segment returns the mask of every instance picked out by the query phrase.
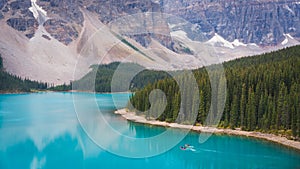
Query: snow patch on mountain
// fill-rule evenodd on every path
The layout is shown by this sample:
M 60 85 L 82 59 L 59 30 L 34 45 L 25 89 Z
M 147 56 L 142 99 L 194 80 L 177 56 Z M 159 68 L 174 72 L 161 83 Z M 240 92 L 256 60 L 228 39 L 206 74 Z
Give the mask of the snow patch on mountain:
M 238 47 L 245 47 L 249 46 L 256 47 L 260 47 L 257 44 L 253 43 L 246 44 L 242 42 L 241 42 L 237 39 L 236 39 L 232 42 L 230 42 L 225 39 L 221 36 L 216 33 L 215 32 L 215 36 L 211 38 L 211 39 L 206 42 L 208 44 L 212 45 L 216 47 L 223 47 L 231 49 L 234 49 Z
M 290 12 L 294 15 L 295 15 L 295 13 L 288 5 L 284 5 L 284 8 Z
M 153 3 L 159 4 L 160 2 L 160 0 L 152 0 Z
M 289 34 L 285 34 L 283 35 L 291 39 L 294 39 L 294 37 L 293 37 Z
M 236 39 L 231 43 L 235 46 L 246 46 L 248 45 L 241 42 L 237 39 Z
M 222 37 L 216 33 L 215 33 L 214 37 L 213 37 L 208 41 L 206 42 L 209 44 L 216 46 L 221 46 L 226 47 L 232 49 L 234 49 L 234 47 L 232 43 L 226 40 Z
M 282 34 L 286 37 L 285 38 L 281 43 L 283 45 L 284 45 L 288 44 L 290 40 L 294 40 L 294 38 L 289 34 Z
M 33 14 L 34 18 L 37 19 L 40 25 L 44 23 L 48 18 L 47 17 L 47 12 L 43 9 L 41 8 L 43 7 L 38 6 L 36 2 L 38 0 L 31 0 L 31 5 L 32 5 L 29 9 Z
M 288 42 L 288 38 L 285 38 L 281 43 L 282 45 L 286 45 Z

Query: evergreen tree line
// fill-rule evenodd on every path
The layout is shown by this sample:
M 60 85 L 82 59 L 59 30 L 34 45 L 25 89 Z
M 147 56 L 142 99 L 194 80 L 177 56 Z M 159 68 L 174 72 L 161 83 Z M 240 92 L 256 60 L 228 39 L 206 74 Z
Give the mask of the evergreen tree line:
M 210 77 L 204 67 L 193 71 L 194 76 L 197 82 L 199 92 L 193 94 L 194 89 L 190 89 L 186 92 L 179 91 L 181 84 L 192 80 L 181 72 L 176 79 L 167 78 L 148 85 L 141 90 L 137 90 L 130 100 L 136 111 L 145 113 L 147 118 L 155 118 L 162 121 L 186 123 L 199 123 L 203 125 L 208 125 L 211 118 L 217 116 L 217 112 L 223 108 L 218 98 L 226 97 L 226 100 L 220 122 L 217 126 L 228 128 L 241 128 L 245 130 L 251 131 L 255 130 L 282 134 L 292 136 L 299 139 L 300 135 L 300 45 L 274 52 L 252 57 L 237 59 L 223 64 L 225 73 L 226 81 L 222 79 L 221 72 L 217 69 L 210 68 Z M 149 94 L 155 89 L 161 89 L 165 94 L 165 98 L 161 95 L 153 96 L 158 98 L 150 100 L 153 108 L 150 109 Z M 219 79 L 215 81 L 216 83 L 210 84 L 210 78 Z M 156 109 L 160 110 L 165 107 L 161 114 L 157 114 Z M 226 83 L 227 95 L 222 88 Z M 195 121 L 193 117 L 194 110 L 197 110 Z M 200 97 L 195 99 L 196 94 Z M 183 98 L 185 103 L 180 102 Z M 211 95 L 218 96 L 212 98 Z M 133 109 L 130 105 L 128 109 Z M 187 96 L 180 96 L 183 94 Z M 212 91 L 217 93 L 211 93 Z
M 157 71 L 145 70 L 142 66 L 132 63 L 123 63 L 120 67 L 120 62 L 115 62 L 105 65 L 95 65 L 91 66 L 92 70 L 87 74 L 79 80 L 72 82 L 71 86 L 59 86 L 59 88 L 65 88 L 69 89 L 72 88 L 75 90 L 85 91 L 106 92 L 111 92 L 112 79 L 114 75 L 118 77 L 114 77 L 121 82 L 117 85 L 125 85 L 121 83 L 131 77 L 130 76 L 130 73 L 135 69 L 139 70 L 142 69 L 144 70 L 139 73 L 132 79 L 130 83 L 129 88 L 127 86 L 127 91 L 129 90 L 133 91 L 145 87 L 147 84 L 169 77 L 168 73 L 161 71 Z M 125 91 L 119 88 L 118 92 L 123 92 Z M 118 67 L 120 69 L 121 66 L 123 71 L 118 71 Z M 115 75 L 117 70 L 119 74 Z
M 0 56 L 0 92 L 28 92 L 32 90 L 32 89 L 39 90 L 47 89 L 47 83 L 43 83 L 36 81 L 32 81 L 28 79 L 27 78 L 23 79 L 20 77 L 13 75 L 10 74 L 5 71 L 3 67 L 3 61 L 1 55 Z
M 26 78 L 24 80 L 20 77 L 7 73 L 3 68 L 3 62 L 0 54 L 0 92 L 28 92 L 32 90 L 46 90 L 44 89 L 55 91 L 68 91 L 73 89 L 77 90 L 86 91 L 107 92 L 111 92 L 111 82 L 114 75 L 116 71 L 120 64 L 119 62 L 116 62 L 105 65 L 95 65 L 91 66 L 92 71 L 87 74 L 79 80 L 71 82 L 68 84 L 57 85 L 39 82 L 30 80 Z M 134 77 L 131 82 L 128 90 L 134 91 L 134 90 L 142 88 L 148 84 L 166 78 L 170 76 L 167 72 L 159 71 L 143 70 Z M 139 65 L 131 63 L 123 63 L 122 66 L 128 69 L 121 72 L 117 78 L 120 81 L 129 77 L 128 70 L 134 68 L 145 69 Z M 121 93 L 125 90 L 120 90 Z
M 69 83 L 71 84 L 67 84 L 65 83 L 61 85 L 57 85 L 55 86 L 54 84 L 50 84 L 52 85 L 46 90 L 61 92 L 60 91 L 62 92 L 63 91 L 68 91 L 72 90 L 72 82 Z

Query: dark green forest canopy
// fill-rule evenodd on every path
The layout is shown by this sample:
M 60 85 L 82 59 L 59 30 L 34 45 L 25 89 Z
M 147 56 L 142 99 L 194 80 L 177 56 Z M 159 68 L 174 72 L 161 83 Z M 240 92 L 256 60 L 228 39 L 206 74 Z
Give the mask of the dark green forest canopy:
M 235 128 L 240 127 L 245 130 L 255 130 L 279 133 L 299 138 L 300 136 L 300 46 L 297 46 L 257 56 L 237 59 L 223 64 L 225 71 L 227 91 L 225 106 L 219 126 L 220 127 L 226 127 Z M 218 103 L 211 98 L 211 88 L 220 84 L 211 85 L 208 74 L 205 68 L 201 68 L 193 71 L 199 87 L 199 98 L 197 101 L 193 100 L 188 100 L 189 108 L 185 107 L 180 107 L 181 99 L 181 95 L 178 85 L 174 79 L 168 78 L 148 85 L 144 88 L 135 92 L 135 94 L 130 100 L 135 109 L 128 107 L 136 112 L 144 112 L 150 108 L 149 95 L 153 89 L 160 89 L 165 92 L 166 98 L 161 97 L 155 100 L 151 103 L 156 107 L 161 108 L 163 104 L 167 103 L 166 107 L 163 113 L 159 115 L 155 114 L 155 111 L 146 111 L 146 117 L 150 118 L 154 117 L 162 121 L 186 123 L 196 123 L 205 124 L 210 109 L 214 111 L 218 110 Z M 190 121 L 191 114 L 193 105 L 196 105 L 198 111 L 195 119 Z M 217 69 L 213 74 L 217 77 L 219 73 Z M 178 119 L 178 113 L 183 112 Z
M 168 73 L 161 71 L 157 71 L 147 70 L 141 66 L 133 63 L 123 63 L 115 62 L 105 65 L 95 65 L 91 66 L 92 70 L 86 75 L 84 77 L 77 81 L 72 82 L 72 86 L 74 90 L 88 91 L 92 90 L 98 92 L 111 92 L 111 84 L 113 76 L 117 74 L 120 79 L 117 79 L 121 82 L 124 78 L 125 79 L 129 78 L 130 74 L 134 68 L 143 70 L 131 79 L 128 79 L 132 81 L 126 91 L 130 90 L 133 91 L 141 88 L 149 84 L 154 82 L 165 78 L 170 77 Z M 116 70 L 121 67 L 125 70 L 120 71 Z M 125 90 L 120 90 L 121 93 Z

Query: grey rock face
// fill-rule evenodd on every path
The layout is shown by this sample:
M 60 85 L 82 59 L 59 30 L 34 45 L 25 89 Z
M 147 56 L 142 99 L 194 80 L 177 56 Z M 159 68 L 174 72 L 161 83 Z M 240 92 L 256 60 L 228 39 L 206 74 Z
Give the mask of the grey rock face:
M 43 25 L 47 31 L 48 32 L 50 33 L 52 37 L 65 44 L 66 45 L 70 44 L 72 41 L 76 40 L 80 32 L 83 25 L 84 19 L 82 12 L 80 10 L 82 7 L 80 1 L 74 0 L 42 0 L 37 2 L 43 9 L 47 11 L 47 14 L 50 19 L 46 21 Z
M 136 13 L 150 12 L 154 13 L 155 12 L 162 12 L 162 8 L 159 4 L 155 3 L 150 0 L 116 0 L 106 1 L 102 0 L 91 4 L 88 4 L 86 9 L 90 11 L 90 12 L 94 12 L 98 14 L 99 16 L 100 21 L 107 24 L 108 23 L 114 20 L 124 16 L 138 14 Z M 167 24 L 168 23 L 164 23 L 164 25 L 157 25 L 153 24 L 149 27 L 149 31 L 145 31 L 140 34 L 134 35 L 127 35 L 131 38 L 134 39 L 142 45 L 146 47 L 151 43 L 151 38 L 153 38 L 157 40 L 162 44 L 170 49 L 172 49 L 172 44 L 170 36 L 162 36 L 158 35 L 153 31 L 152 30 L 159 27 L 166 27 L 161 31 L 166 32 L 165 30 L 168 29 Z M 143 24 L 142 27 L 144 26 Z
M 43 24 L 48 33 L 49 32 L 51 36 L 58 40 L 66 45 L 70 44 L 73 40 L 77 39 L 78 35 L 78 31 L 67 22 L 62 20 L 50 19 Z
M 197 24 L 201 32 L 203 32 L 210 39 L 216 32 L 230 42 L 236 39 L 244 43 L 254 43 L 263 46 L 270 46 L 279 44 L 285 38 L 283 34 L 289 34 L 297 39 L 300 39 L 300 3 L 296 0 L 253 0 L 249 1 L 243 0 L 156 0 L 99 0 L 95 1 L 87 0 L 39 0 L 37 3 L 47 11 L 47 13 L 52 20 L 45 23 L 46 29 L 53 37 L 67 45 L 76 39 L 81 31 L 84 19 L 82 11 L 87 10 L 98 15 L 99 20 L 106 24 L 117 18 L 128 15 L 144 12 L 162 12 L 167 13 L 181 17 L 194 24 Z M 0 19 L 9 18 L 6 23 L 17 30 L 21 31 L 25 30 L 25 34 L 34 34 L 36 24 L 32 24 L 33 14 L 27 9 L 31 6 L 30 1 L 16 0 L 12 1 L 0 0 Z M 146 47 L 151 41 L 151 37 L 156 39 L 165 46 L 172 48 L 172 44 L 171 39 L 149 33 L 146 33 L 139 36 L 133 36 L 131 37 Z
M 28 38 L 32 38 L 34 35 L 34 33 L 37 28 L 38 24 L 33 15 L 28 8 L 31 6 L 31 2 L 29 1 L 18 0 L 14 1 L 0 0 L 0 8 L 1 10 L 0 15 L 0 19 L 2 19 L 7 18 L 6 23 L 13 28 L 24 33 Z
M 280 0 L 275 2 L 270 0 L 245 1 L 245 0 L 236 1 L 226 0 L 213 0 L 209 1 L 205 0 L 165 0 L 163 5 L 164 9 L 164 12 L 178 15 L 191 22 L 200 25 L 201 29 L 209 38 L 216 33 L 217 33 L 229 41 L 237 39 L 245 43 L 255 43 L 262 46 L 271 45 L 275 45 L 281 42 L 284 38 L 283 34 L 290 33 L 293 37 L 300 38 L 300 5 L 298 1 L 292 0 Z
M 51 18 L 58 18 L 58 17 L 67 22 L 74 23 L 81 25 L 82 25 L 84 20 L 82 12 L 81 13 L 80 8 L 82 8 L 80 1 L 76 0 L 42 0 L 37 3 L 43 8 L 43 9 L 47 11 Z
M 0 9 L 2 9 L 5 5 L 7 2 L 7 0 L 0 0 Z
M 161 8 L 159 4 L 154 3 L 150 0 L 112 0 L 108 1 L 104 0 L 99 0 L 101 1 L 95 1 L 87 6 L 87 9 L 92 12 L 96 12 L 99 16 L 100 20 L 105 23 L 107 23 L 119 17 L 126 15 L 134 14 L 144 12 L 161 12 Z
M 34 26 L 35 22 L 35 20 L 34 19 L 30 19 L 16 18 L 11 18 L 7 20 L 7 24 L 12 27 L 19 31 L 25 31 L 29 28 Z

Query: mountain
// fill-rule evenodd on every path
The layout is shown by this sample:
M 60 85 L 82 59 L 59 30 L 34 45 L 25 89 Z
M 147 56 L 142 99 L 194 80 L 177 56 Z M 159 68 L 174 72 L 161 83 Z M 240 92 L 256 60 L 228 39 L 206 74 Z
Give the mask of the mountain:
M 204 63 L 197 55 L 211 55 L 219 57 L 220 62 L 243 56 L 248 56 L 263 53 L 298 44 L 300 39 L 300 2 L 293 0 L 279 0 L 275 2 L 270 0 L 245 1 L 241 0 L 136 0 L 102 0 L 98 1 L 84 0 L 33 0 L 29 1 L 15 0 L 0 0 L 0 51 L 4 60 L 4 68 L 9 72 L 16 75 L 36 80 L 59 84 L 67 83 L 72 80 L 81 78 L 88 72 L 92 64 L 107 63 L 117 61 L 138 63 L 148 68 L 155 69 L 170 70 L 188 68 L 196 68 L 210 63 L 210 61 Z
M 254 43 L 260 46 L 276 45 L 282 42 L 285 38 L 284 34 L 289 34 L 299 40 L 300 36 L 300 32 L 299 28 L 300 24 L 299 20 L 300 10 L 300 2 L 289 0 L 280 0 L 276 1 L 270 0 L 254 0 L 250 1 L 236 0 L 206 0 L 202 1 L 196 0 L 186 0 L 178 1 L 166 0 L 163 5 L 165 13 L 176 13 L 176 15 L 180 16 L 191 22 L 199 25 L 201 30 L 209 37 L 213 37 L 216 33 L 228 41 L 232 42 L 236 39 L 245 44 Z

